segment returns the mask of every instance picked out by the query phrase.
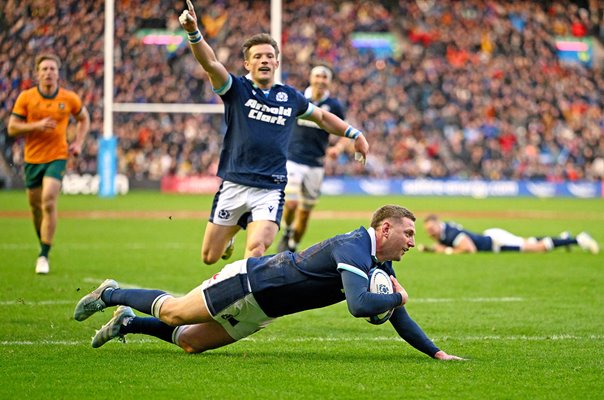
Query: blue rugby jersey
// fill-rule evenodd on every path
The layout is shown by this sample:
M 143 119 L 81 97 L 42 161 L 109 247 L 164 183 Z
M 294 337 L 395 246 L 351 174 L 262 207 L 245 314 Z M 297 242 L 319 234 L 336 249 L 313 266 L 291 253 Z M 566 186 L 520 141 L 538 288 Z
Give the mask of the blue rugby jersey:
M 371 228 L 360 227 L 354 231 L 327 239 L 298 253 L 285 252 L 275 255 L 247 259 L 247 275 L 252 293 L 265 314 L 271 317 L 277 317 L 310 309 L 319 308 L 334 304 L 346 299 L 341 273 L 350 273 L 349 284 L 354 285 L 350 290 L 357 293 L 367 292 L 369 271 L 374 267 L 383 269 L 390 275 L 395 275 L 391 261 L 379 263 L 375 257 L 375 231 Z M 407 313 L 404 307 L 397 307 L 390 321 L 397 332 L 403 339 L 415 348 L 432 357 L 439 350 Z M 365 301 L 372 303 L 368 308 L 382 308 L 373 315 L 400 305 L 401 299 L 400 294 L 394 293 L 389 295 L 366 293 Z
M 492 251 L 493 247 L 493 243 L 491 238 L 487 236 L 477 234 L 473 232 L 466 230 L 460 225 L 453 222 L 444 222 L 444 228 L 439 239 L 439 243 L 450 247 L 454 247 L 463 235 L 467 236 L 474 244 L 478 252 L 479 251 Z
M 298 119 L 292 135 L 288 151 L 288 159 L 297 163 L 313 167 L 323 167 L 326 150 L 328 146 L 330 134 L 322 129 L 315 123 L 311 121 L 302 119 Z M 344 110 L 337 98 L 326 97 L 314 104 L 318 107 L 330 112 L 344 120 Z
M 345 300 L 341 275 L 341 270 L 348 270 L 367 279 L 370 269 L 376 265 L 373 239 L 365 228 L 361 227 L 356 230 L 330 238 L 297 253 L 286 252 L 275 255 L 249 259 L 247 265 L 248 277 L 252 291 L 258 302 L 267 315 L 274 317 L 309 309 L 322 307 Z M 388 272 L 393 272 L 391 267 Z
M 287 151 L 292 131 L 297 117 L 311 114 L 314 106 L 296 89 L 287 85 L 275 84 L 266 95 L 245 76 L 236 77 L 230 74 L 229 79 L 223 88 L 215 90 L 224 102 L 225 108 L 225 120 L 227 128 L 220 157 L 217 175 L 223 179 L 247 186 L 270 189 L 283 189 L 287 181 L 286 161 Z

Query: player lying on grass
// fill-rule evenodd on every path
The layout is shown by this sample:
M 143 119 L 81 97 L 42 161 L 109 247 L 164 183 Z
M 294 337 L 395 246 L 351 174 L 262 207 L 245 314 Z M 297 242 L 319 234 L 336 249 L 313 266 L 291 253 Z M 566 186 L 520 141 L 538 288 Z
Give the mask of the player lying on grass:
M 306 310 L 324 307 L 346 300 L 350 313 L 356 317 L 369 317 L 394 309 L 390 322 L 401 337 L 415 348 L 431 357 L 443 360 L 462 360 L 439 349 L 410 317 L 404 308 L 408 295 L 395 278 L 392 261 L 399 261 L 415 244 L 415 215 L 401 206 L 389 205 L 380 208 L 373 215 L 370 228 L 361 227 L 353 231 L 330 238 L 298 253 L 285 252 L 270 256 L 244 259 L 227 265 L 219 272 L 183 297 L 175 298 L 160 290 L 136 289 L 121 289 L 114 280 L 106 280 L 95 290 L 81 299 L 75 307 L 74 318 L 81 322 L 96 312 L 111 306 L 119 306 L 110 321 L 93 336 L 92 347 L 100 347 L 111 339 L 132 333 L 147 334 L 177 345 L 187 352 L 196 353 L 224 346 L 246 337 L 265 327 L 275 318 Z M 370 269 L 378 267 L 390 274 L 394 289 L 392 294 L 377 294 L 368 291 L 368 276 Z M 137 317 L 130 307 L 154 317 Z
M 522 238 L 500 228 L 493 228 L 485 230 L 482 235 L 465 229 L 457 223 L 441 221 L 438 216 L 431 214 L 424 219 L 424 228 L 429 236 L 437 243 L 433 246 L 425 246 L 421 244 L 417 247 L 419 251 L 453 254 L 465 253 L 513 251 L 522 252 L 548 252 L 558 247 L 578 245 L 584 250 L 595 254 L 599 253 L 599 244 L 585 232 L 580 233 L 575 239 L 565 232 L 558 237 L 542 237 Z

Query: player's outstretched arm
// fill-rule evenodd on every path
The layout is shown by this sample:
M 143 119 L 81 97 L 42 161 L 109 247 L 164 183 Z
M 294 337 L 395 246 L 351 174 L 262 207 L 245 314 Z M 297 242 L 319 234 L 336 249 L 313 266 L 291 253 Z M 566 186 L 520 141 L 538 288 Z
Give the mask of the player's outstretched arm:
M 184 30 L 188 33 L 188 38 L 191 49 L 195 57 L 205 71 L 208 73 L 210 81 L 214 89 L 220 89 L 226 84 L 229 78 L 229 74 L 223 64 L 218 61 L 214 51 L 204 39 L 199 30 L 197 22 L 197 17 L 193 5 L 190 0 L 187 0 L 187 10 L 183 11 L 179 18 L 179 21 Z
M 334 114 L 321 108 L 315 107 L 312 113 L 305 118 L 318 124 L 322 129 L 331 134 L 350 138 L 354 140 L 354 151 L 360 155 L 354 157 L 359 161 L 363 163 L 365 162 L 369 149 L 369 145 L 363 133 L 350 125 Z

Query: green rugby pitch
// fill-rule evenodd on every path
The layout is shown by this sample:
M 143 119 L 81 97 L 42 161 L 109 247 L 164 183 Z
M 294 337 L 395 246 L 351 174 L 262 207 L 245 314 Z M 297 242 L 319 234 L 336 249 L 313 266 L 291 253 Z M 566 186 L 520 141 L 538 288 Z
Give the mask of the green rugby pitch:
M 447 256 L 411 252 L 396 265 L 397 275 L 409 293 L 408 311 L 442 350 L 468 358 L 466 362 L 440 362 L 423 355 L 400 340 L 389 324 L 373 326 L 350 315 L 344 304 L 285 317 L 247 339 L 230 346 L 198 355 L 187 355 L 171 344 L 140 336 L 127 337 L 127 343 L 111 342 L 99 349 L 90 348 L 90 336 L 112 316 L 108 310 L 80 323 L 72 319 L 73 307 L 79 298 L 109 276 L 128 286 L 164 289 L 181 295 L 223 267 L 224 262 L 208 267 L 199 262 L 200 243 L 212 198 L 208 196 L 182 196 L 137 192 L 113 199 L 79 196 L 62 196 L 59 202 L 60 218 L 48 276 L 36 276 L 33 271 L 38 251 L 24 192 L 1 191 L 0 196 L 0 266 L 2 324 L 0 330 L 1 399 L 165 398 L 268 399 L 382 398 L 429 399 L 601 399 L 604 395 L 604 256 L 587 254 L 578 248 L 542 254 L 487 254 Z M 431 211 L 478 231 L 496 226 L 524 236 L 557 234 L 566 229 L 575 234 L 584 229 L 604 245 L 604 206 L 602 200 L 422 198 L 386 197 L 323 197 L 302 245 L 368 224 L 372 212 L 381 205 L 393 202 L 408 207 L 418 215 L 418 243 L 427 243 L 420 219 Z M 244 235 L 238 234 L 234 259 L 241 257 Z

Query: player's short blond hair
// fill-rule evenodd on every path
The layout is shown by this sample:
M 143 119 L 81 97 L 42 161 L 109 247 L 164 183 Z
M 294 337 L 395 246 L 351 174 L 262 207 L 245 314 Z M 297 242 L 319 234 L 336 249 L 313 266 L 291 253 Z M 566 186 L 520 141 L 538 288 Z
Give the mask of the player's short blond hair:
M 242 48 L 243 55 L 245 60 L 248 60 L 250 55 L 249 52 L 251 47 L 262 44 L 269 44 L 274 48 L 275 52 L 275 56 L 278 57 L 280 52 L 279 51 L 279 47 L 277 43 L 269 34 L 265 33 L 261 33 L 253 36 L 249 38 L 243 43 Z
M 402 220 L 403 218 L 407 218 L 415 222 L 416 218 L 414 214 L 410 211 L 402 206 L 392 205 L 385 205 L 380 208 L 374 212 L 371 222 L 370 226 L 375 229 L 376 229 L 381 225 L 384 220 L 389 219 L 395 219 Z
M 41 54 L 36 57 L 35 62 L 35 68 L 37 72 L 39 68 L 39 67 L 42 62 L 46 60 L 50 60 L 54 61 L 57 65 L 57 68 L 60 69 L 61 67 L 61 61 L 59 57 L 57 55 L 49 53 L 44 53 L 46 54 Z

